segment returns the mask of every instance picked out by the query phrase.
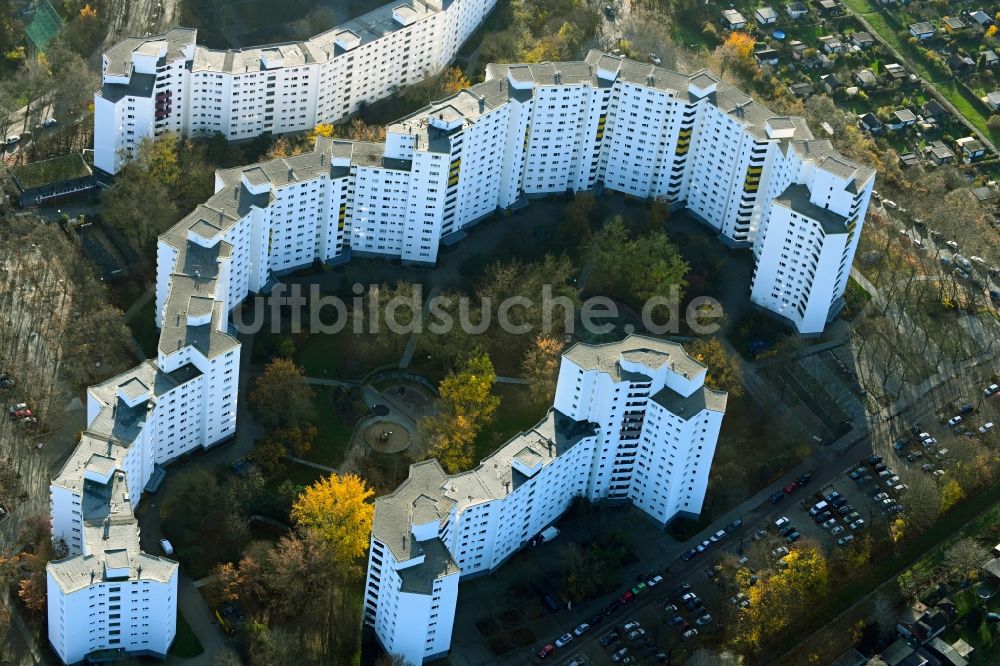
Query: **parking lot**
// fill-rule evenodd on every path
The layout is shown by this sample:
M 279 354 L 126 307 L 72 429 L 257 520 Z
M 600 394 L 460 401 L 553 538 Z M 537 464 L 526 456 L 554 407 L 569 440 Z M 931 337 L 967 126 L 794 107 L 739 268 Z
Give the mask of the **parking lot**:
M 998 378 L 979 380 L 978 397 L 945 399 L 935 391 L 933 413 L 913 417 L 906 427 L 920 429 L 900 437 L 898 452 L 879 439 L 875 456 L 863 441 L 842 455 L 831 450 L 744 503 L 689 540 L 679 542 L 628 507 L 607 507 L 558 527 L 564 532 L 555 542 L 522 551 L 492 575 L 463 582 L 449 663 L 453 666 L 542 663 L 600 666 L 623 663 L 654 664 L 664 660 L 679 663 L 694 650 L 715 645 L 721 625 L 733 622 L 744 600 L 732 575 L 740 567 L 756 575 L 779 565 L 787 550 L 809 542 L 830 555 L 875 529 L 884 536 L 898 512 L 905 517 L 947 480 L 958 450 L 968 434 L 994 442 L 997 432 L 979 433 L 978 429 L 999 416 L 1000 388 L 989 397 L 984 393 Z M 558 592 L 568 546 L 578 547 L 603 538 L 610 533 L 621 534 L 629 559 L 616 569 L 616 589 L 591 600 L 571 605 Z M 974 405 L 954 427 L 947 423 L 964 404 Z M 694 593 L 698 599 L 689 609 L 682 594 Z M 547 645 L 552 645 L 544 659 L 538 656 Z M 543 597 L 551 596 L 552 606 L 547 608 Z M 928 444 L 924 432 L 937 442 Z M 809 514 L 820 501 L 826 504 Z M 663 581 L 648 585 L 658 575 Z

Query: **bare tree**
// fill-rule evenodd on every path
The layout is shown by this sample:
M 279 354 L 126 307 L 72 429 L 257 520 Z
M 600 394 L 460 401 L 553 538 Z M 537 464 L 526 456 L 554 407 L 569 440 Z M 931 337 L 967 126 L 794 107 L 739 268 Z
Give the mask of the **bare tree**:
M 971 538 L 958 539 L 945 553 L 943 565 L 949 576 L 961 578 L 972 578 L 978 575 L 979 570 L 988 558 L 987 549 Z

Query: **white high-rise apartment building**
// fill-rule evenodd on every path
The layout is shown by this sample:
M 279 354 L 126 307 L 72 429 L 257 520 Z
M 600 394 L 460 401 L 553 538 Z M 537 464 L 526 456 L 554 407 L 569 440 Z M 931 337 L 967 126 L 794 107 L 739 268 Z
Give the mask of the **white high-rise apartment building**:
M 150 480 L 163 472 L 156 468 L 194 449 L 209 447 L 235 435 L 240 344 L 227 330 L 231 287 L 233 246 L 210 231 L 211 223 L 204 221 L 190 229 L 176 228 L 166 235 L 171 245 L 160 245 L 157 320 L 161 330 L 157 357 L 87 390 L 87 425 L 80 442 L 49 487 L 53 539 L 66 545 L 68 557 L 47 564 L 49 641 L 64 663 L 133 655 L 165 657 L 176 632 L 177 563 L 143 553 L 133 510 Z M 238 277 L 246 263 L 237 263 Z
M 800 333 L 820 333 L 839 307 L 874 182 L 874 172 L 838 156 L 828 141 L 813 139 L 801 118 L 778 117 L 704 71 L 689 76 L 592 51 L 583 62 L 488 66 L 486 80 L 388 126 L 384 144 L 318 139 L 313 153 L 217 172 L 214 195 L 159 238 L 157 249 L 156 321 L 162 331 L 156 359 L 88 390 L 87 426 L 79 445 L 50 487 L 53 536 L 68 545 L 69 558 L 49 564 L 49 632 L 57 652 L 70 662 L 97 650 L 163 655 L 173 635 L 176 571 L 141 552 L 131 510 L 159 465 L 195 448 L 212 446 L 235 434 L 240 346 L 228 329 L 228 312 L 250 294 L 265 289 L 276 273 L 365 253 L 433 265 L 441 240 L 528 196 L 602 187 L 686 207 L 732 245 L 752 247 L 756 263 L 751 300 L 791 321 Z M 611 347 L 574 346 L 564 357 L 554 409 L 534 430 L 518 437 L 469 474 L 446 478 L 433 461 L 414 466 L 412 480 L 377 505 L 365 615 L 387 648 L 416 661 L 448 651 L 458 575 L 491 570 L 562 512 L 573 495 L 630 500 L 661 524 L 680 513 L 699 514 L 725 399 L 703 387 L 704 370 L 671 344 L 635 337 Z M 106 82 L 125 105 L 103 108 L 120 119 L 96 141 L 115 152 L 155 125 L 190 132 L 189 81 L 155 113 L 130 108 L 136 89 L 153 90 L 193 75 L 198 54 L 192 31 L 174 31 L 163 37 L 118 46 L 105 56 Z M 104 618 L 82 601 L 133 579 L 159 609 L 156 613 Z M 437 6 L 437 15 L 462 9 L 461 20 L 433 48 L 456 49 L 492 4 L 489 0 L 457 0 Z M 307 66 L 264 51 L 291 88 L 306 89 Z M 422 3 L 419 8 L 394 7 L 392 21 L 408 27 L 433 7 Z M 391 47 L 373 37 L 343 51 L 360 55 Z M 242 97 L 244 105 L 269 104 L 268 82 Z M 282 115 L 282 131 L 313 126 L 316 116 L 297 126 L 289 117 Z M 319 86 L 325 101 L 349 91 Z M 79 637 L 71 628 L 90 624 L 95 630 Z M 227 73 L 238 54 L 226 53 Z
M 265 286 L 273 275 L 318 261 L 343 261 L 353 254 L 398 257 L 408 262 L 434 264 L 441 239 L 459 238 L 464 228 L 526 197 L 601 187 L 639 197 L 656 198 L 686 209 L 717 232 L 723 243 L 752 248 L 757 265 L 750 294 L 753 302 L 788 319 L 801 334 L 818 334 L 839 310 L 874 183 L 874 171 L 839 156 L 828 141 L 813 139 L 802 118 L 778 116 L 704 71 L 690 76 L 595 52 L 584 61 L 530 65 L 488 65 L 485 81 L 389 125 L 385 144 L 318 139 L 315 152 L 217 173 L 215 195 L 160 241 L 161 260 L 173 252 L 172 233 L 218 234 L 235 247 L 229 304 Z M 161 301 L 169 275 L 160 271 Z
M 201 136 L 219 132 L 231 140 L 312 129 L 316 124 L 338 122 L 363 107 L 444 68 L 491 10 L 497 0 L 407 0 L 383 6 L 305 41 L 234 50 L 212 50 L 196 44 L 196 29 L 176 28 L 158 36 L 126 39 L 102 54 L 103 87 L 95 96 L 95 166 L 113 174 L 130 157 L 141 139 L 172 131 L 185 136 Z
M 703 386 L 706 371 L 676 343 L 635 335 L 620 342 L 601 345 L 576 344 L 563 355 L 553 409 L 532 430 L 519 434 L 469 472 L 446 476 L 435 459 L 411 465 L 409 477 L 397 490 L 376 500 L 366 587 L 364 621 L 374 629 L 385 650 L 417 665 L 449 651 L 460 578 L 492 572 L 567 510 L 573 498 L 630 501 L 660 525 L 679 515 L 699 515 L 728 396 Z

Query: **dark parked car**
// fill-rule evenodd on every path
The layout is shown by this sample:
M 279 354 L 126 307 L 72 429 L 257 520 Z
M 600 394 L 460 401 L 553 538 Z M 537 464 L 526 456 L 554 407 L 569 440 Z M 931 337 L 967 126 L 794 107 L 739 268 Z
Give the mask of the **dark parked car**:
M 770 497 L 770 503 L 775 504 L 782 500 L 785 496 L 785 492 L 780 491 L 773 493 Z
M 803 486 L 807 484 L 811 481 L 812 475 L 809 473 L 804 473 L 798 477 L 797 482 L 799 486 Z
M 610 632 L 601 638 L 600 642 L 603 647 L 607 647 L 613 643 L 619 641 L 619 636 L 617 632 Z

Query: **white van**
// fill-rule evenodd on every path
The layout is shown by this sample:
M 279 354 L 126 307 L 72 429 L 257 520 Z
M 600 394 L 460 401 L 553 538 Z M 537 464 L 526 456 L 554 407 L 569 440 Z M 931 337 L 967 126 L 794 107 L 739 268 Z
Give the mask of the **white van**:
M 811 516 L 815 516 L 821 513 L 827 509 L 830 505 L 825 501 L 821 501 L 812 507 L 809 512 Z
M 166 539 L 160 539 L 159 543 L 165 555 L 169 556 L 174 554 L 174 549 L 171 543 Z

